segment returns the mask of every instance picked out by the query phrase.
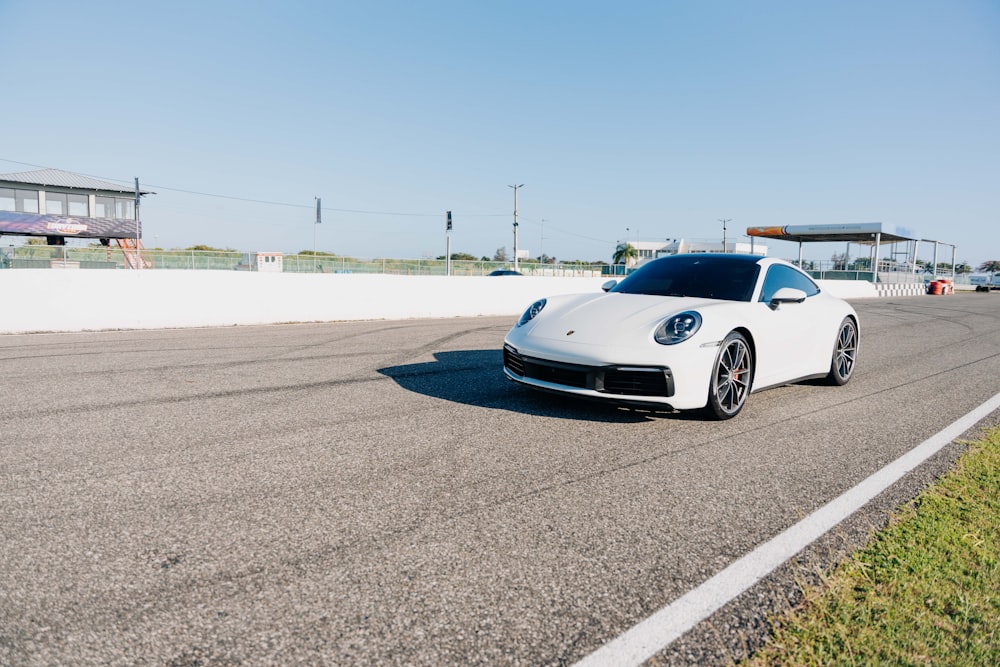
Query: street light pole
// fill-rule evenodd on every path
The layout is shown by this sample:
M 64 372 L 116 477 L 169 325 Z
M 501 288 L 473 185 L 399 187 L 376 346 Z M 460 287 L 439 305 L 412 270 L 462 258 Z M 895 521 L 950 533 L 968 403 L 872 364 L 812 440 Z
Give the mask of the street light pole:
M 139 185 L 139 179 L 135 176 L 135 207 L 134 214 L 136 226 L 135 231 L 135 246 L 134 253 L 135 269 L 140 271 L 140 245 L 141 241 L 140 200 L 141 195 Z M 63 252 L 64 266 L 66 254 L 64 244 Z
M 317 269 L 316 252 L 316 242 L 318 225 L 321 224 L 321 198 L 314 196 L 316 207 L 315 219 L 314 223 L 313 246 L 313 272 L 315 273 Z
M 517 185 L 509 185 L 514 191 L 514 209 L 513 213 L 514 219 L 513 225 L 514 241 L 514 270 L 518 271 L 518 216 L 517 195 L 518 189 L 524 187 L 524 184 L 519 184 Z
M 544 225 L 545 219 L 541 219 L 540 224 L 540 233 L 539 256 L 539 263 L 541 264 L 543 260 L 543 254 L 544 232 Z
M 723 229 L 723 253 L 728 252 L 727 247 L 727 223 L 733 219 L 729 219 L 718 219 L 718 221 L 722 223 Z

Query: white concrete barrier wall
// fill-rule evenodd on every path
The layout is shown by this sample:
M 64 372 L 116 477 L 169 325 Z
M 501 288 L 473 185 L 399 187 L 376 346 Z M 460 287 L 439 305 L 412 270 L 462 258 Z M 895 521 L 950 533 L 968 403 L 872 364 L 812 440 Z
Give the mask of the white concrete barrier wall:
M 605 278 L 408 276 L 356 274 L 276 274 L 247 272 L 162 270 L 141 271 L 8 269 L 0 271 L 0 333 L 50 332 L 242 325 L 295 322 L 458 317 L 495 315 L 518 316 L 530 303 L 543 296 L 598 291 Z M 821 287 L 846 298 L 875 296 L 873 285 L 848 281 L 822 281 Z
M 843 299 L 866 298 L 873 298 L 879 296 L 874 284 L 866 281 L 817 280 L 817 282 L 822 290 L 834 295 Z
M 9 269 L 0 271 L 0 290 L 4 296 L 0 310 L 0 333 L 242 325 L 288 322 L 425 318 L 496 315 L 518 316 L 535 299 L 548 295 L 600 290 L 602 278 L 405 276 L 358 274 L 278 274 L 247 272 L 162 270 L 138 271 Z

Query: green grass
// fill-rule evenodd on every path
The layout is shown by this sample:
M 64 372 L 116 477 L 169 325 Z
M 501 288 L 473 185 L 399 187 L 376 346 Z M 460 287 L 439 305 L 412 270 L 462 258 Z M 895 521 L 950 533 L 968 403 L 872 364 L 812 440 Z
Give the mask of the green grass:
M 755 666 L 772 665 L 1000 665 L 1000 429 L 995 429 L 982 440 L 972 444 L 951 472 L 892 517 L 889 526 L 839 568 L 821 586 L 806 590 L 804 604 L 773 621 L 775 636 L 747 664 Z

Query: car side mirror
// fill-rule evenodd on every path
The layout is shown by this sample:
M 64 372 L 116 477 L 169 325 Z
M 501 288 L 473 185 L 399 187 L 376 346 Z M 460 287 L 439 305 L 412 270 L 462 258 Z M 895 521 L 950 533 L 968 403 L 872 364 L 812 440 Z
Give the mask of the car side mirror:
M 797 289 L 788 287 L 784 287 L 777 290 L 774 294 L 769 304 L 771 310 L 777 310 L 780 305 L 786 303 L 803 303 L 807 297 L 804 291 Z
M 602 284 L 601 288 L 604 292 L 608 292 L 618 284 L 618 280 L 610 280 Z

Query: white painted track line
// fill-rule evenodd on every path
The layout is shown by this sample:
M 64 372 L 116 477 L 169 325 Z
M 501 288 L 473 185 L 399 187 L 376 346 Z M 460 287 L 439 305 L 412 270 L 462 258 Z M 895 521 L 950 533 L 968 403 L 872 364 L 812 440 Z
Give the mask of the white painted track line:
M 663 608 L 575 664 L 582 667 L 639 665 L 668 646 L 686 632 L 747 590 L 811 543 L 823 535 L 995 410 L 1000 409 L 1000 392 L 981 405 L 801 521 L 733 563 L 702 584 Z

